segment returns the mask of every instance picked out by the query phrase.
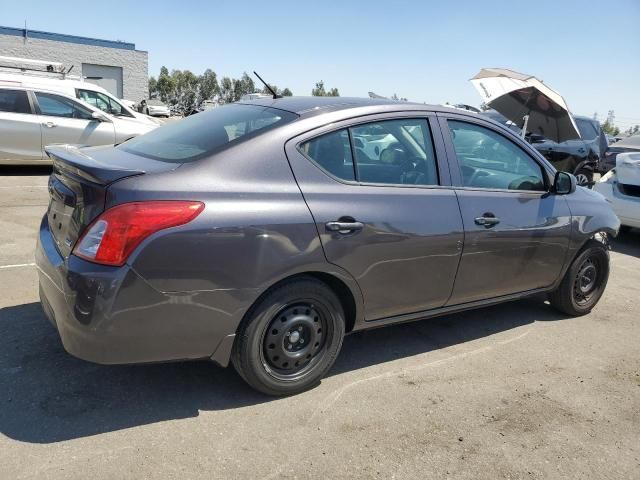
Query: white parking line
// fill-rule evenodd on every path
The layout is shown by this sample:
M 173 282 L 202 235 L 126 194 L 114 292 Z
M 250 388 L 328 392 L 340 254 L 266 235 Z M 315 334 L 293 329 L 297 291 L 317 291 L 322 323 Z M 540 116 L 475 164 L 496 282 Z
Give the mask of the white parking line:
M 4 265 L 0 265 L 0 269 L 9 269 L 13 268 L 30 267 L 35 266 L 35 263 L 25 263 L 23 264 Z

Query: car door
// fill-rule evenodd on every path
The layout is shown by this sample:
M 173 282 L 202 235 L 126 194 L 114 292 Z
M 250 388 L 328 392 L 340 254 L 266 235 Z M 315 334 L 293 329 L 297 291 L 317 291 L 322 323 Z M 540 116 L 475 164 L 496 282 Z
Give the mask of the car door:
M 431 309 L 444 305 L 451 293 L 463 241 L 462 223 L 455 194 L 451 187 L 441 135 L 432 133 L 435 117 L 428 118 L 427 114 L 406 117 L 396 116 L 379 116 L 333 124 L 289 141 L 286 146 L 287 155 L 300 188 L 316 223 L 327 260 L 343 268 L 356 279 L 364 296 L 365 320 L 373 320 Z
M 571 216 L 565 197 L 550 194 L 550 174 L 527 144 L 511 134 L 482 120 L 452 115 L 441 115 L 440 120 L 452 169 L 451 173 L 459 201 L 465 232 L 464 248 L 453 292 L 448 306 L 543 288 L 552 285 L 559 276 L 566 258 L 571 230 Z
M 41 140 L 41 128 L 38 116 L 34 114 L 27 92 L 23 90 L 1 88 L 0 93 L 0 161 L 8 162 L 21 161 L 42 161 Z
M 45 146 L 54 144 L 106 145 L 115 143 L 115 135 L 114 124 L 110 121 L 101 121 L 93 118 L 91 110 L 72 99 L 61 95 L 45 92 L 35 91 L 34 97 L 42 129 L 42 146 L 43 152 Z

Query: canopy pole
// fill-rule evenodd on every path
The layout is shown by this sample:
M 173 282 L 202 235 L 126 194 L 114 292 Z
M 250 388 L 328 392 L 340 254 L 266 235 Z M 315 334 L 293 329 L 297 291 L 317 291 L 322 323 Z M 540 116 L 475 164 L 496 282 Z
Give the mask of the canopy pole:
M 528 114 L 523 117 L 524 122 L 521 131 L 521 135 L 524 140 L 526 135 L 528 123 L 529 118 L 529 114 Z

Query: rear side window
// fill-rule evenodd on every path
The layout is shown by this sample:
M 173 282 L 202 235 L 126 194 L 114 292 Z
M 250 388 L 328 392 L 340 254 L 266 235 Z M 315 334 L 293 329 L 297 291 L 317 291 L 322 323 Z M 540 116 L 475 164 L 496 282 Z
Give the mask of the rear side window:
M 350 128 L 357 168 L 357 181 L 368 183 L 397 184 L 404 185 L 437 185 L 438 181 L 435 154 L 427 121 L 423 119 L 407 119 L 382 121 Z
M 438 175 L 435 154 L 429 127 L 426 119 L 407 118 L 407 119 L 388 120 L 359 125 L 320 136 L 301 144 L 300 150 L 328 173 L 343 180 L 392 185 L 438 185 Z
M 42 115 L 60 117 L 88 120 L 93 120 L 91 111 L 83 107 L 78 103 L 67 98 L 57 95 L 40 92 L 34 92 Z
M 281 110 L 254 105 L 230 104 L 190 116 L 185 119 L 164 126 L 130 140 L 118 147 L 128 152 L 157 160 L 173 163 L 183 163 L 192 162 L 220 151 L 232 144 L 236 144 L 263 133 L 273 128 L 290 122 L 297 118 L 296 114 Z
M 327 172 L 336 177 L 343 180 L 351 181 L 355 180 L 353 160 L 347 128 L 338 131 L 323 135 L 307 142 L 301 146 L 301 150 Z
M 0 111 L 4 112 L 17 113 L 30 114 L 31 111 L 26 91 L 0 89 Z

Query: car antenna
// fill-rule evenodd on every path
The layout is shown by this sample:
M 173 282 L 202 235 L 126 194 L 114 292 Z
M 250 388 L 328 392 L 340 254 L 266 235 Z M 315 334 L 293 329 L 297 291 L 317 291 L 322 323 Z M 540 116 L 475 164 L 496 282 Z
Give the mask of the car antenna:
M 253 71 L 254 75 L 259 79 L 272 94 L 273 95 L 273 99 L 281 98 L 281 96 L 277 95 L 277 94 L 270 85 L 265 82 L 259 74 L 255 71 Z

